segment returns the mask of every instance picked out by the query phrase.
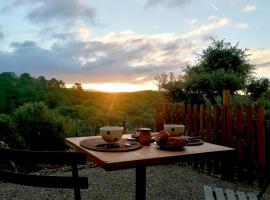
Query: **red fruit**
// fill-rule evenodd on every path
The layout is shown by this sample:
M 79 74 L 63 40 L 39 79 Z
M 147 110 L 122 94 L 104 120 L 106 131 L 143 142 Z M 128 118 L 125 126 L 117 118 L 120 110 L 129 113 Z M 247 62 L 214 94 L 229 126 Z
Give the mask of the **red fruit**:
M 176 147 L 182 147 L 186 145 L 187 144 L 187 140 L 185 138 L 179 137 L 169 137 L 165 144 L 169 146 Z
M 156 143 L 159 145 L 165 144 L 169 137 L 169 134 L 168 133 L 164 131 L 160 131 L 157 135 L 155 141 L 156 139 Z

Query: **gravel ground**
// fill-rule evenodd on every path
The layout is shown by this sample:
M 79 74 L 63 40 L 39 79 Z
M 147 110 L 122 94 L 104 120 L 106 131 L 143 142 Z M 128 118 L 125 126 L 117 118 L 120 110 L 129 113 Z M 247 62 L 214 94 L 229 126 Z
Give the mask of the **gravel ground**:
M 147 167 L 147 199 L 150 200 L 203 200 L 203 184 L 247 191 L 256 191 L 258 187 L 239 183 L 233 183 L 227 182 L 198 171 L 189 166 L 180 166 L 177 164 L 170 164 L 166 165 L 163 165 Z M 104 170 L 97 167 L 86 167 L 79 170 L 80 176 L 87 176 L 89 179 L 89 189 L 85 189 L 81 190 L 82 199 L 103 200 L 120 200 L 118 199 L 128 200 L 135 199 L 135 171 L 134 169 L 114 171 L 110 172 Z M 23 186 L 0 182 L 0 200 L 20 200 L 24 199 L 39 200 L 51 200 L 74 199 L 73 190 L 63 189 L 52 189 Z M 270 199 L 270 188 L 268 188 L 266 199 Z M 72 173 L 69 171 L 64 172 L 56 172 L 64 175 Z

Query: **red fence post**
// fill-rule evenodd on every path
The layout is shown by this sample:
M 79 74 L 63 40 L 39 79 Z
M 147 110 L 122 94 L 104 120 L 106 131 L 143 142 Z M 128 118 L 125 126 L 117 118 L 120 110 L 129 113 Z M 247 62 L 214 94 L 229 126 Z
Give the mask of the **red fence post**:
M 234 146 L 233 145 L 233 109 L 231 105 L 227 106 L 227 117 L 226 121 L 227 127 L 226 134 L 227 132 L 226 137 L 226 142 L 227 140 L 226 144 L 230 147 Z
M 198 134 L 198 107 L 196 103 L 194 106 L 193 104 L 193 132 L 194 136 L 197 136 Z
M 243 160 L 243 145 L 242 141 L 243 137 L 243 109 L 241 105 L 239 105 L 237 106 L 236 115 L 236 138 L 237 136 L 236 142 L 237 156 L 237 160 L 240 162 L 244 161 Z
M 176 117 L 175 113 L 176 115 L 175 108 L 176 108 L 175 104 L 170 103 L 168 107 L 169 117 L 170 118 L 169 123 L 175 124 L 176 122 Z
M 226 123 L 227 107 L 224 105 L 222 105 L 221 116 L 221 143 L 222 145 L 226 145 L 227 141 L 226 143 L 227 140 L 226 139 L 226 129 L 227 131 L 226 127 L 227 123 Z
M 185 124 L 186 112 L 185 106 L 186 105 L 182 104 L 180 106 L 180 122 L 181 124 Z
M 178 124 L 180 123 L 180 104 L 176 104 L 175 113 L 175 123 Z
M 207 142 L 211 142 L 211 105 L 207 105 L 206 108 L 206 126 L 207 138 Z
M 230 90 L 223 90 L 223 105 L 230 105 L 231 104 L 230 101 Z
M 254 119 L 254 115 L 253 108 L 250 104 L 247 108 L 247 130 L 246 128 L 247 136 L 247 143 L 248 155 L 250 165 L 252 162 L 253 164 L 254 152 L 254 123 L 253 125 Z
M 258 137 L 257 141 L 258 157 L 258 162 L 260 167 L 258 175 L 259 181 L 261 184 L 264 179 L 265 160 L 265 137 L 264 120 L 264 108 L 263 106 L 259 106 L 257 112 L 257 129 Z
M 213 121 L 214 125 L 214 143 L 219 144 L 218 137 L 218 130 L 220 122 L 219 118 L 220 114 L 220 107 L 217 105 L 215 105 L 214 108 L 214 123 Z
M 202 105 L 204 104 L 200 105 L 200 118 L 199 116 L 200 120 L 199 118 L 200 124 L 200 132 L 199 130 L 200 134 L 200 138 L 204 140 L 204 105 Z
M 192 106 L 193 105 L 189 104 L 187 106 L 187 125 L 188 135 L 191 136 L 192 130 Z
M 254 165 L 255 152 L 254 149 L 255 142 L 254 135 L 254 111 L 252 106 L 250 105 L 248 105 L 246 111 L 246 124 L 247 144 L 247 150 L 248 156 L 247 160 L 248 166 L 248 173 L 252 176 L 249 176 L 247 177 L 250 183 L 251 182 L 253 181 Z

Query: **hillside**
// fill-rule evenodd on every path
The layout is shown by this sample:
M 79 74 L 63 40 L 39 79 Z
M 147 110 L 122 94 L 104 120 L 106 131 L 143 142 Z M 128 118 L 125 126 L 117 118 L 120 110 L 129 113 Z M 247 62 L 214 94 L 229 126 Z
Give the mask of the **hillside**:
M 74 85 L 71 89 L 66 88 L 63 82 L 55 79 L 47 80 L 43 77 L 35 78 L 28 74 L 23 74 L 19 76 L 12 72 L 0 73 L 0 125 L 1 131 L 0 136 L 0 140 L 15 148 L 45 149 L 48 148 L 52 150 L 64 148 L 63 141 L 64 137 L 73 136 L 79 136 L 99 134 L 99 127 L 107 125 L 122 125 L 125 120 L 129 130 L 134 130 L 142 126 L 149 127 L 154 131 L 155 125 L 155 106 L 159 103 L 167 101 L 159 91 L 149 91 L 114 93 L 109 93 L 88 91 L 84 91 L 79 84 Z

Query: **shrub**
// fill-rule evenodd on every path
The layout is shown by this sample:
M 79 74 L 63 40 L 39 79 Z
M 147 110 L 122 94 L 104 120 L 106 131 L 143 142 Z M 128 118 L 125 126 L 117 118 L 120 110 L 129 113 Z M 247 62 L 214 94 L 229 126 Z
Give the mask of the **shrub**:
M 26 147 L 32 150 L 63 150 L 65 147 L 63 140 L 64 140 L 64 132 L 63 126 L 61 122 L 61 117 L 54 112 L 54 111 L 49 109 L 44 103 L 41 102 L 37 103 L 27 103 L 22 106 L 18 108 L 14 111 L 14 119 L 17 124 L 18 132 L 23 136 L 25 141 Z
M 11 148 L 19 149 L 23 149 L 24 147 L 24 140 L 22 136 L 17 133 L 17 130 L 16 125 L 13 120 L 9 115 L 5 114 L 0 114 L 0 141 L 2 141 L 6 144 Z

